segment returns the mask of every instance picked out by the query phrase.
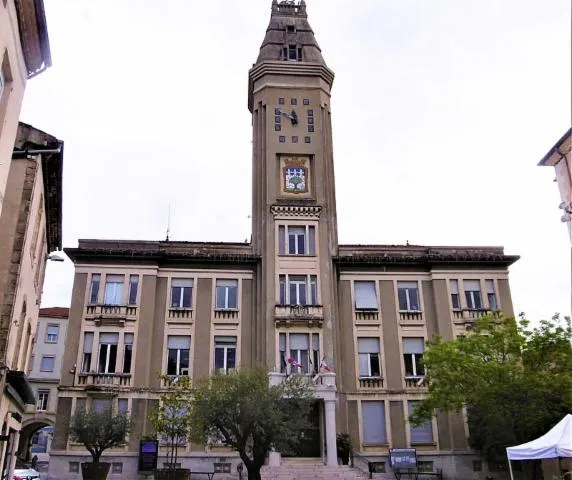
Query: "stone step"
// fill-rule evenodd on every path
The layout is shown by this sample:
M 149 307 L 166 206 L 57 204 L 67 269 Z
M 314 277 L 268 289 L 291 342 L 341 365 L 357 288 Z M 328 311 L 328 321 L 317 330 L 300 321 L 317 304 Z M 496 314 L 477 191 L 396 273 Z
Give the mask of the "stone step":
M 304 464 L 287 462 L 279 467 L 263 467 L 261 473 L 262 480 L 365 480 L 368 476 L 356 469 L 345 466 L 326 466 L 322 464 L 314 464 L 310 463 Z

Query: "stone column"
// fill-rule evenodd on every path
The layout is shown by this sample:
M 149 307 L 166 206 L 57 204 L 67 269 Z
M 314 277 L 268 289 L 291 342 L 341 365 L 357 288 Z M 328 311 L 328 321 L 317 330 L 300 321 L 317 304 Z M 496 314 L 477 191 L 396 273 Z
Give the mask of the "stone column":
M 327 451 L 326 464 L 329 466 L 335 466 L 338 464 L 337 459 L 336 436 L 335 404 L 335 400 L 324 400 L 325 410 L 325 423 L 326 445 Z

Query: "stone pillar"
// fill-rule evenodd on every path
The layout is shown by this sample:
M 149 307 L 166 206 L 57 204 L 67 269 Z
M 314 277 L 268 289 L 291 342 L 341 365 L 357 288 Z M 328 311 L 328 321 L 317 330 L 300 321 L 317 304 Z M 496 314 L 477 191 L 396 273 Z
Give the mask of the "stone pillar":
M 336 437 L 335 400 L 324 400 L 325 410 L 325 423 L 326 445 L 327 450 L 326 463 L 329 466 L 335 466 L 338 464 L 337 459 Z

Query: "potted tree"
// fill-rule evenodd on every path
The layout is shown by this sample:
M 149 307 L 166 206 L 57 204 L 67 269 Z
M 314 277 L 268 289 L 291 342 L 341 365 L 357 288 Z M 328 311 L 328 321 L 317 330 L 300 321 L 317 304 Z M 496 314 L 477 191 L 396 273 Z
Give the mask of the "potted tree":
M 155 470 L 154 475 L 155 480 L 186 480 L 190 478 L 190 470 L 178 466 L 178 459 L 179 449 L 185 446 L 190 436 L 191 423 L 190 418 L 190 404 L 192 400 L 192 393 L 190 380 L 188 376 L 182 376 L 174 378 L 167 376 L 162 376 L 162 380 L 169 385 L 168 390 L 160 395 L 160 401 L 158 407 L 152 410 L 149 416 L 150 422 L 153 426 L 157 436 L 167 447 L 167 461 L 163 467 Z
M 72 417 L 70 425 L 70 440 L 83 444 L 92 456 L 92 462 L 85 462 L 81 464 L 83 480 L 106 480 L 111 464 L 107 462 L 100 462 L 101 455 L 106 449 L 124 446 L 132 423 L 127 413 L 114 414 L 110 408 L 101 412 L 89 411 L 80 408 Z
M 340 460 L 341 458 L 342 465 L 348 465 L 349 463 L 351 453 L 352 449 L 352 443 L 350 435 L 346 433 L 339 433 L 336 438 L 337 442 L 337 455 Z

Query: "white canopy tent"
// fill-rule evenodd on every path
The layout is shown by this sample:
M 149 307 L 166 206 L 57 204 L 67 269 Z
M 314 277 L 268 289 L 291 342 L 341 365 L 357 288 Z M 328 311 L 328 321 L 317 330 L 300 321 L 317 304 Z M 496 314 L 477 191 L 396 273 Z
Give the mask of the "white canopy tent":
M 544 459 L 564 457 L 572 457 L 572 414 L 567 414 L 563 419 L 544 435 L 536 439 L 521 445 L 511 447 L 507 447 L 507 457 L 509 461 L 509 468 L 511 479 L 514 480 L 511 464 L 511 460 L 523 460 Z

